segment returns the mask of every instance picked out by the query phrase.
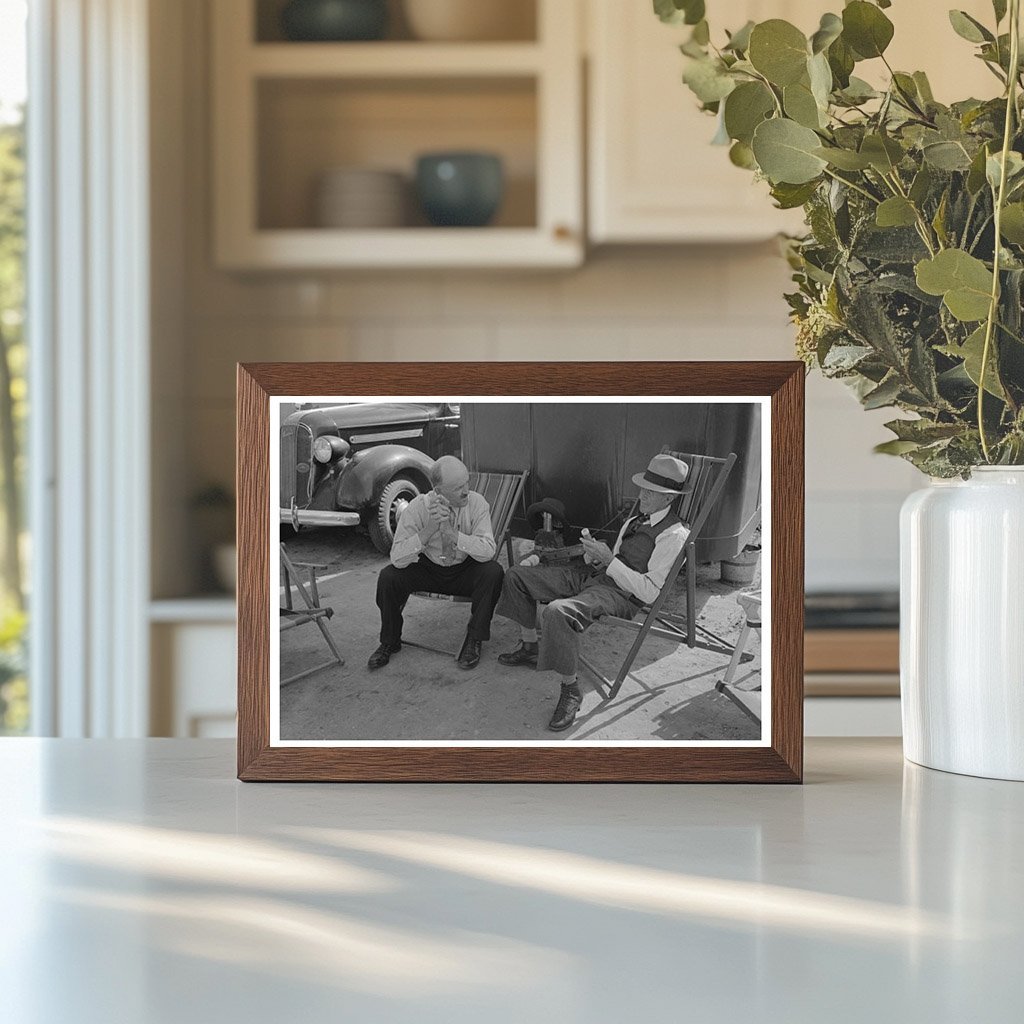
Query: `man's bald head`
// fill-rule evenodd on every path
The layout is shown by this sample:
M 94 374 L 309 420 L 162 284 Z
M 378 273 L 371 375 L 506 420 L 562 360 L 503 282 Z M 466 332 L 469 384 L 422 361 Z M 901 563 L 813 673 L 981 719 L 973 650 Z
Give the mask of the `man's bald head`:
M 468 470 L 464 463 L 454 456 L 446 455 L 437 459 L 430 473 L 430 481 L 435 488 L 439 486 L 446 487 L 458 482 L 463 478 L 468 479 Z
M 435 463 L 431 470 L 430 477 L 434 490 L 454 507 L 463 507 L 468 500 L 469 488 L 468 484 L 469 476 L 469 471 L 463 462 L 454 456 L 442 456 Z

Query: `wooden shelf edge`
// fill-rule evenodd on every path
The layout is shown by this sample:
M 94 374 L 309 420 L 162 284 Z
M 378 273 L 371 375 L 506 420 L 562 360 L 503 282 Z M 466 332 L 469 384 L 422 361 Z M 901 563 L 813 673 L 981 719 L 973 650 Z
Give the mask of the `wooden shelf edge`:
M 804 666 L 807 673 L 882 673 L 899 674 L 899 631 L 895 629 L 810 629 L 805 631 L 804 656 Z
M 149 605 L 149 620 L 151 624 L 235 623 L 237 615 L 236 602 L 232 595 L 201 595 L 199 596 L 152 600 Z
M 394 78 L 427 77 L 434 79 L 474 76 L 486 77 L 531 76 L 541 73 L 543 51 L 538 43 L 482 43 L 444 44 L 413 42 L 349 43 L 282 43 L 257 43 L 247 49 L 241 65 L 256 78 Z
M 325 229 L 298 229 L 258 231 L 238 240 L 226 240 L 218 247 L 217 262 L 221 268 L 241 270 L 267 269 L 369 268 L 576 267 L 583 261 L 583 246 L 575 237 L 555 239 L 541 228 L 411 228 L 374 231 L 345 231 Z

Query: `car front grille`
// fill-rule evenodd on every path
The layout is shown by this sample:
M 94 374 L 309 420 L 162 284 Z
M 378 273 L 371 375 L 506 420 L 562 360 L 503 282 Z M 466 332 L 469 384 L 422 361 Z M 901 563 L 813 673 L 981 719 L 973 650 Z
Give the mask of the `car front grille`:
M 305 507 L 311 499 L 312 465 L 312 434 L 307 427 L 296 425 L 286 425 L 281 428 L 280 452 L 281 460 L 280 493 L 280 504 L 282 508 L 290 508 L 293 496 L 298 507 Z

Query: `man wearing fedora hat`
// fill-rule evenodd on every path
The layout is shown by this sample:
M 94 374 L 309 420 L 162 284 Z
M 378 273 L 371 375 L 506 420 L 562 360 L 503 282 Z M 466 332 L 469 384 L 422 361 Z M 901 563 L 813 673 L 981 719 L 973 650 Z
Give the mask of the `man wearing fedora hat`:
M 586 566 L 514 566 L 506 572 L 496 613 L 519 623 L 522 635 L 519 645 L 497 658 L 502 665 L 535 667 L 538 671 L 554 671 L 560 675 L 561 693 L 548 728 L 557 732 L 571 727 L 583 699 L 577 679 L 579 634 L 604 615 L 616 615 L 631 619 L 642 606 L 656 600 L 689 532 L 669 508 L 683 491 L 689 468 L 684 461 L 663 453 L 651 460 L 646 470 L 631 477 L 639 489 L 639 513 L 625 522 L 613 546 L 591 539 L 585 530 L 583 540 Z M 540 638 L 537 629 L 537 604 L 543 604 Z

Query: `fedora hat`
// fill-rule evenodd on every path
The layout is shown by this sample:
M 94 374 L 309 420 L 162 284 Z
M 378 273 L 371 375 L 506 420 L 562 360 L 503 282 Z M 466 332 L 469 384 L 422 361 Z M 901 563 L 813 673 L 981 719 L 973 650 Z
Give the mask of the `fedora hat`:
M 652 458 L 645 472 L 634 474 L 632 480 L 639 487 L 663 493 L 682 493 L 688 474 L 688 465 L 683 461 L 667 454 L 658 454 Z
M 529 505 L 526 515 L 529 528 L 535 531 L 541 529 L 543 522 L 543 513 L 550 513 L 554 521 L 564 523 L 566 519 L 566 512 L 564 504 L 557 498 L 546 498 Z

